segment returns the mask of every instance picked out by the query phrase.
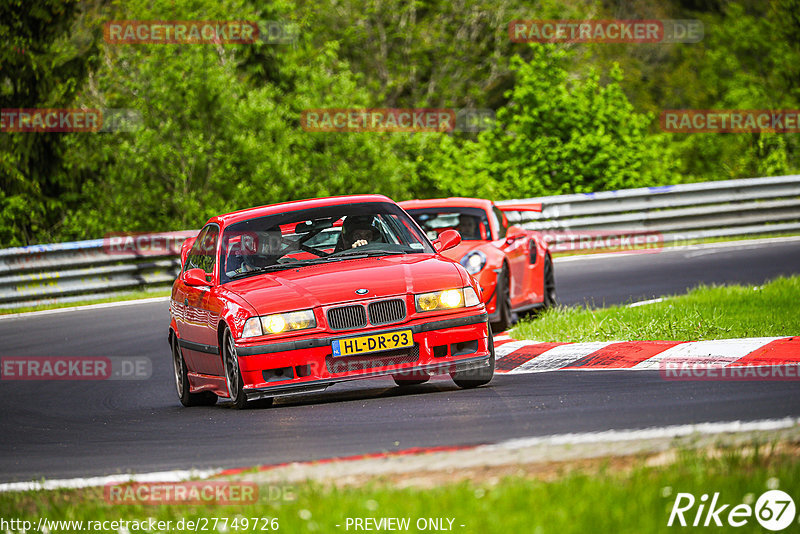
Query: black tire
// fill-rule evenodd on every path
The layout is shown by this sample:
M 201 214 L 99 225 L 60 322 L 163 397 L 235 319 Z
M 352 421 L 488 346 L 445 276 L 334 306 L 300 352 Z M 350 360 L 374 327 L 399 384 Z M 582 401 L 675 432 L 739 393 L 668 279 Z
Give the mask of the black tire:
M 552 259 L 548 253 L 545 258 L 543 281 L 543 291 L 544 297 L 543 304 L 543 308 L 547 309 L 557 304 L 557 300 L 555 279 Z
M 498 276 L 496 287 L 496 303 L 498 314 L 498 321 L 492 325 L 493 330 L 499 332 L 503 332 L 511 326 L 513 321 L 510 298 L 510 281 L 507 266 L 504 264 L 500 274 Z
M 405 378 L 404 375 L 393 375 L 393 378 L 397 386 L 402 387 L 406 387 L 423 384 L 430 380 L 430 376 L 415 378 Z M 417 376 L 415 375 L 408 375 L 411 376 Z
M 223 341 L 221 349 L 224 367 L 227 388 L 234 408 L 239 409 L 269 407 L 272 403 L 274 398 L 264 398 L 249 402 L 243 388 L 243 382 L 239 365 L 238 357 L 230 330 L 226 328 L 223 334 Z
M 491 326 L 487 322 L 489 353 L 490 351 L 489 365 L 486 367 L 451 373 L 451 377 L 456 385 L 463 389 L 475 388 L 489 383 L 493 379 L 495 368 L 495 354 L 492 330 Z
M 210 392 L 190 393 L 190 387 L 188 379 L 188 373 L 184 359 L 176 336 L 173 334 L 171 345 L 172 350 L 173 366 L 177 392 L 181 403 L 184 407 L 201 406 L 210 406 L 215 404 L 218 398 L 216 394 Z

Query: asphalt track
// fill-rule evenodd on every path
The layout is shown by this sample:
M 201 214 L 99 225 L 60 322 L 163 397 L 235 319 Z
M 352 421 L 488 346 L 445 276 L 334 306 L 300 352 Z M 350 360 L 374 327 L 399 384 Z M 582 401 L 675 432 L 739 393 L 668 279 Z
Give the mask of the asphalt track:
M 237 411 L 223 403 L 211 408 L 182 409 L 176 398 L 166 337 L 167 304 L 162 302 L 0 320 L 3 356 L 147 356 L 153 360 L 153 378 L 142 381 L 54 382 L 0 381 L 0 482 L 207 467 L 227 468 L 317 459 L 430 446 L 490 443 L 511 438 L 719 421 L 746 420 L 800 416 L 800 385 L 796 382 L 667 382 L 655 371 L 563 371 L 533 374 L 497 376 L 490 386 L 463 392 L 445 378 L 402 391 L 389 379 L 376 379 L 338 384 L 322 394 L 285 398 L 269 409 Z M 800 273 L 800 241 L 756 245 L 750 244 L 556 262 L 557 285 L 562 302 L 622 303 L 682 292 L 699 283 L 759 283 L 783 274 Z

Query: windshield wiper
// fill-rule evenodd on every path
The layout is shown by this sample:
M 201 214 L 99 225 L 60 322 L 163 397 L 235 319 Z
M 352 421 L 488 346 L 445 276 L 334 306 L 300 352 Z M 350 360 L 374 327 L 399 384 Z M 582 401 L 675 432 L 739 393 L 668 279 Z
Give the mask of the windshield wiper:
M 366 257 L 380 255 L 399 255 L 406 254 L 407 252 L 396 250 L 374 249 L 361 251 L 357 249 L 352 249 L 333 254 L 333 258 L 347 258 L 352 259 L 356 257 Z
M 284 270 L 293 268 L 297 264 L 275 264 L 267 266 L 253 269 L 246 271 L 239 272 L 229 276 L 229 278 L 233 279 L 259 274 L 275 271 Z

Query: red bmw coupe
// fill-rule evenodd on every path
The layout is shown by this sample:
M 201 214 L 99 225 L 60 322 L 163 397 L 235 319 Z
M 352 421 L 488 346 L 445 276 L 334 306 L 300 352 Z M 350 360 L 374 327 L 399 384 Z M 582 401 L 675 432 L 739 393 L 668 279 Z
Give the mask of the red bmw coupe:
M 471 198 L 446 198 L 408 201 L 399 203 L 415 219 L 431 238 L 453 229 L 459 230 L 462 240 L 461 244 L 443 252 L 445 256 L 461 263 L 471 275 L 476 278 L 482 290 L 483 299 L 496 333 L 507 329 L 512 322 L 512 313 L 520 313 L 552 306 L 556 301 L 556 289 L 552 259 L 546 242 L 538 232 L 530 231 L 510 224 L 504 211 L 541 211 L 541 205 L 520 203 L 499 206 L 488 200 Z
M 456 385 L 466 388 L 488 384 L 494 374 L 494 348 L 487 314 L 478 285 L 463 266 L 441 255 L 461 242 L 457 231 L 443 232 L 432 243 L 413 220 L 394 201 L 378 194 L 297 201 L 239 211 L 211 218 L 197 236 L 183 244 L 181 273 L 172 288 L 169 333 L 178 396 L 183 406 L 214 404 L 219 397 L 230 399 L 237 409 L 252 404 L 270 404 L 275 396 L 319 391 L 344 380 L 390 375 L 400 386 L 424 383 L 434 374 L 450 374 Z

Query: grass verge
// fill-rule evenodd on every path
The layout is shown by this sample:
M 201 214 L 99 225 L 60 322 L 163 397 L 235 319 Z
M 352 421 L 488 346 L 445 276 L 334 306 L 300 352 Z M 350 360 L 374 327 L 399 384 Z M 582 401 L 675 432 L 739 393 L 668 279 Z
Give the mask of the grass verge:
M 667 532 L 676 529 L 666 526 L 678 493 L 692 493 L 699 504 L 701 495 L 719 492 L 719 504 L 730 504 L 722 519 L 734 505 L 744 503 L 754 507 L 759 496 L 769 489 L 781 489 L 797 500 L 800 495 L 800 443 L 774 444 L 742 448 L 678 451 L 669 461 L 649 462 L 642 458 L 620 470 L 607 458 L 586 468 L 564 465 L 558 477 L 548 480 L 520 475 L 479 481 L 466 480 L 429 489 L 410 488 L 398 489 L 379 479 L 359 487 L 340 487 L 310 483 L 296 484 L 290 493 L 275 493 L 262 486 L 257 502 L 238 506 L 180 505 L 111 505 L 104 500 L 102 489 L 44 491 L 0 494 L 0 519 L 24 519 L 37 524 L 41 516 L 53 520 L 83 521 L 84 532 L 88 521 L 145 520 L 171 521 L 172 527 L 164 530 L 177 533 L 177 521 L 193 520 L 213 532 L 258 532 L 267 523 L 259 519 L 257 530 L 251 518 L 276 518 L 279 530 L 292 533 L 311 532 L 329 533 L 355 531 L 347 518 L 410 518 L 409 532 L 418 532 L 417 520 L 442 519 L 445 527 L 452 518 L 452 531 L 467 533 L 560 533 L 613 532 L 618 533 Z M 753 516 L 744 527 L 723 529 L 741 532 L 763 531 Z M 697 505 L 684 515 L 691 525 L 697 511 Z M 249 519 L 247 529 L 240 518 L 235 529 L 231 523 L 236 517 Z M 49 528 L 50 532 L 78 531 L 75 524 L 71 529 Z M 227 529 L 220 529 L 222 518 L 227 518 Z M 797 519 L 787 531 L 797 531 Z M 117 532 L 135 532 L 130 526 Z M 268 499 L 273 494 L 283 498 Z
M 579 307 L 558 307 L 547 311 L 534 319 L 523 319 L 511 332 L 512 337 L 551 342 L 571 342 L 625 340 L 704 340 L 749 337 L 800 335 L 800 315 L 796 312 L 800 299 L 800 277 L 780 278 L 761 286 L 701 286 L 684 295 L 665 298 L 660 302 L 636 307 L 616 306 L 599 309 Z

